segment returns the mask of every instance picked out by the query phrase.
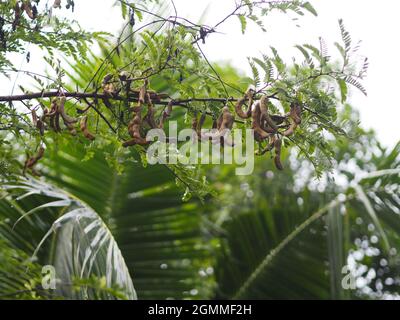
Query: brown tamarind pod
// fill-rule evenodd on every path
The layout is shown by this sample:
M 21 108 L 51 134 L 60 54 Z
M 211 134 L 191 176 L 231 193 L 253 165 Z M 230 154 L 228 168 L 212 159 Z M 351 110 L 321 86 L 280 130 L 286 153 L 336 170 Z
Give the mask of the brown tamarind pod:
M 61 130 L 60 121 L 60 114 L 57 112 L 54 117 L 54 123 L 55 131 L 57 132 L 61 132 L 62 128 Z
M 61 0 L 54 0 L 53 7 L 54 8 L 61 8 Z
M 239 117 L 243 119 L 247 119 L 251 117 L 252 111 L 253 101 L 254 103 L 253 97 L 255 93 L 255 90 L 251 87 L 249 87 L 246 92 L 243 98 L 239 99 L 236 104 L 235 106 L 235 110 Z M 246 111 L 243 111 L 242 107 L 246 102 L 247 100 L 248 102 L 248 106 Z
M 21 6 L 21 10 L 26 12 L 26 13 L 31 20 L 35 19 L 35 15 L 34 15 L 30 1 L 24 1 Z
M 80 128 L 84 136 L 89 140 L 93 141 L 95 138 L 95 136 L 89 132 L 87 125 L 88 118 L 86 114 L 85 116 L 81 118 L 80 124 Z
M 269 137 L 270 134 L 262 129 L 260 124 L 261 120 L 261 117 L 260 104 L 258 101 L 254 106 L 252 113 L 252 128 L 254 131 L 254 136 L 256 140 L 257 141 L 261 141 Z
M 35 110 L 33 108 L 32 112 L 31 110 L 32 122 L 35 127 L 37 127 L 38 119 L 37 115 Z
M 275 150 L 275 154 L 274 161 L 275 165 L 278 170 L 283 170 L 283 166 L 281 162 L 281 150 L 282 142 L 279 138 L 275 140 L 274 144 Z
M 265 121 L 270 129 L 271 127 L 274 132 L 277 132 L 278 128 L 276 124 L 271 118 L 268 112 L 268 98 L 265 94 L 260 100 L 260 107 L 261 117 L 261 121 Z
M 26 160 L 23 171 L 23 175 L 25 175 L 27 169 L 31 169 L 34 174 L 33 168 L 37 163 L 43 156 L 45 151 L 45 149 L 41 146 L 38 151 L 38 153 L 34 156 L 31 157 Z
M 169 117 L 170 117 L 172 113 L 173 101 L 174 100 L 170 100 L 165 110 L 163 111 L 162 116 L 159 123 L 158 128 L 163 129 L 165 120 Z
M 65 107 L 66 97 L 64 96 L 62 96 L 58 105 L 58 111 L 63 119 L 65 124 L 70 123 L 70 124 L 78 122 L 78 119 L 75 118 L 68 115 L 65 111 Z
M 220 119 L 218 125 L 218 130 L 220 131 L 228 129 L 231 130 L 233 126 L 234 122 L 234 117 L 227 106 L 225 106 L 222 110 L 222 114 L 220 115 Z
M 14 32 L 19 24 L 21 16 L 21 9 L 18 2 L 17 2 L 14 8 L 14 19 L 12 23 L 12 29 Z
M 139 112 L 135 114 L 135 115 L 128 125 L 128 131 L 132 138 L 132 139 L 127 141 L 123 143 L 123 147 L 125 147 L 132 146 L 137 144 L 141 145 L 145 145 L 149 143 L 146 139 L 141 136 L 141 127 L 142 125 L 141 112 Z
M 198 138 L 201 140 L 203 140 L 203 137 L 201 131 L 203 126 L 206 119 L 206 113 L 204 113 L 206 112 L 202 113 L 198 122 L 197 125 L 196 130 L 195 128 Z M 208 140 L 207 138 L 206 140 Z
M 146 79 L 143 86 L 140 88 L 139 93 L 138 100 L 139 104 L 144 104 L 145 102 L 147 90 L 148 80 Z
M 292 122 L 287 130 L 284 132 L 283 133 L 284 136 L 288 136 L 293 135 L 298 125 L 301 124 L 301 108 L 298 104 L 294 104 L 292 103 L 290 107 L 290 111 L 289 115 L 292 120 Z
M 154 107 L 154 106 L 150 97 L 150 94 L 148 93 L 146 94 L 147 98 L 148 106 L 148 111 L 145 117 L 146 121 L 152 129 L 158 128 L 157 123 L 156 125 L 154 114 L 155 114 Z
M 233 147 L 233 143 L 232 139 L 228 138 L 228 132 L 232 129 L 234 122 L 235 118 L 234 117 L 227 106 L 226 106 L 222 109 L 222 113 L 220 117 L 221 118 L 218 129 L 219 130 L 220 138 L 220 142 L 222 146 L 224 146 L 226 140 L 226 144 Z
M 290 116 L 297 125 L 301 124 L 301 106 L 298 104 L 296 104 L 292 103 L 290 107 Z

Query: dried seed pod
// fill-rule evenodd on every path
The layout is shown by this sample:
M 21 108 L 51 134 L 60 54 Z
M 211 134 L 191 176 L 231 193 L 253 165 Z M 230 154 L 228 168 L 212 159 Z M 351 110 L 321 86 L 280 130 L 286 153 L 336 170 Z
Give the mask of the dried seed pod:
M 21 16 L 21 9 L 18 2 L 17 2 L 14 8 L 14 19 L 12 23 L 12 29 L 14 32 L 19 24 Z
M 89 140 L 93 141 L 95 138 L 95 136 L 89 132 L 87 125 L 88 118 L 86 114 L 85 116 L 81 118 L 80 124 L 80 128 L 84 136 Z
M 24 166 L 23 175 L 25 175 L 27 169 L 29 169 L 33 172 L 31 173 L 35 173 L 36 172 L 32 169 L 43 156 L 45 151 L 45 149 L 41 146 L 39 149 L 37 154 L 27 159 Z
M 233 143 L 231 139 L 230 138 L 228 142 L 228 134 L 231 129 L 232 129 L 234 122 L 234 117 L 227 106 L 226 106 L 222 109 L 222 113 L 219 118 L 218 128 L 219 132 L 221 145 L 225 145 L 225 141 L 227 142 L 226 144 L 233 147 Z
M 64 122 L 67 126 L 67 123 L 70 124 L 78 122 L 78 119 L 75 118 L 68 115 L 65 111 L 65 107 L 66 97 L 64 96 L 63 95 L 60 99 L 60 101 L 58 107 L 58 111 L 63 119 Z
M 154 106 L 150 97 L 150 94 L 148 93 L 146 94 L 148 105 L 148 111 L 145 117 L 146 122 L 148 123 L 150 127 L 154 129 L 158 127 L 155 121 L 154 114 L 155 114 L 154 107 Z
M 132 139 L 127 141 L 123 143 L 123 147 L 125 147 L 132 146 L 137 144 L 141 145 L 145 145 L 149 143 L 146 139 L 142 137 L 140 132 L 142 123 L 141 114 L 142 113 L 138 112 L 131 121 L 128 126 L 128 130 L 132 138 Z
M 147 78 L 144 82 L 144 84 L 140 89 L 138 99 L 139 104 L 144 104 L 145 102 L 147 90 L 148 81 Z
M 289 115 L 292 120 L 292 122 L 289 127 L 286 131 L 282 133 L 284 136 L 288 136 L 293 135 L 298 125 L 301 124 L 301 108 L 299 105 L 295 104 L 291 104 L 291 109 Z
M 297 125 L 301 124 L 301 111 L 302 113 L 301 106 L 298 104 L 296 104 L 292 103 L 290 107 L 290 116 Z
M 53 7 L 54 8 L 60 8 L 61 10 L 61 0 L 54 0 Z
M 26 12 L 26 13 L 31 20 L 35 19 L 36 17 L 33 11 L 30 1 L 24 1 L 21 6 L 21 10 Z
M 171 116 L 173 104 L 173 100 L 170 100 L 165 110 L 163 111 L 162 116 L 159 122 L 158 127 L 158 128 L 163 129 L 165 120 L 169 117 Z
M 202 113 L 198 122 L 196 129 L 195 128 L 198 138 L 201 140 L 203 140 L 202 133 L 201 131 L 203 126 L 206 119 L 206 113 L 204 113 L 206 112 Z M 206 140 L 208 140 L 207 138 Z
M 261 120 L 261 117 L 260 104 L 258 101 L 254 106 L 252 113 L 252 128 L 254 131 L 254 136 L 256 141 L 261 141 L 269 137 L 271 135 L 270 134 L 262 129 L 260 124 Z
M 281 162 L 281 149 L 282 143 L 281 139 L 277 138 L 274 143 L 275 150 L 275 154 L 274 161 L 275 165 L 278 170 L 283 170 L 283 166 Z
M 237 101 L 237 102 L 235 106 L 235 111 L 238 116 L 243 119 L 247 119 L 251 117 L 252 108 L 253 102 L 253 98 L 251 98 L 251 99 L 246 96 L 241 98 Z M 248 107 L 246 111 L 243 110 L 243 105 L 247 102 L 245 101 L 249 100 L 248 105 Z
M 35 110 L 33 109 L 31 112 L 32 118 L 32 122 L 35 127 L 37 127 L 38 119 L 37 115 Z
M 277 132 L 278 128 L 276 124 L 271 118 L 268 112 L 268 98 L 265 94 L 260 100 L 260 105 L 261 119 L 261 123 L 264 123 L 264 120 L 267 124 L 267 127 L 269 127 L 274 131 L 272 132 Z

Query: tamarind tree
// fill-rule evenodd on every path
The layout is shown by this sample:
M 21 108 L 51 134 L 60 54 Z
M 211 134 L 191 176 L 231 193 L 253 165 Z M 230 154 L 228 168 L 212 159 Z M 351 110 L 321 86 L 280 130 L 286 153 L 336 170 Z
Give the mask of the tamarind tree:
M 4 257 L 33 254 L 39 262 L 29 261 L 32 279 L 28 293 L 12 283 L 5 283 L 0 292 L 16 292 L 21 297 L 38 298 L 55 297 L 39 288 L 38 267 L 48 261 L 55 265 L 62 283 L 55 296 L 79 298 L 137 298 L 131 277 L 141 298 L 223 297 L 228 298 L 254 297 L 265 288 L 256 281 L 265 275 L 264 267 L 302 231 L 326 213 L 356 199 L 353 190 L 337 187 L 349 197 L 331 199 L 329 205 L 319 210 L 313 202 L 309 210 L 292 206 L 280 229 L 274 229 L 275 209 L 282 206 L 283 198 L 266 211 L 266 216 L 249 217 L 249 227 L 242 234 L 251 238 L 253 218 L 265 220 L 271 234 L 264 237 L 268 243 L 258 242 L 270 255 L 254 254 L 244 273 L 236 277 L 242 267 L 235 262 L 248 258 L 240 248 L 235 247 L 235 235 L 246 216 L 234 217 L 228 226 L 231 233 L 221 240 L 219 228 L 225 224 L 224 214 L 215 213 L 241 206 L 227 199 L 233 192 L 220 187 L 212 174 L 213 166 L 192 165 L 169 163 L 153 166 L 147 163 L 146 152 L 150 145 L 145 135 L 154 128 L 169 133 L 171 120 L 176 120 L 180 129 L 192 128 L 196 140 L 211 142 L 225 149 L 236 145 L 225 134 L 233 129 L 250 129 L 255 146 L 256 165 L 274 176 L 279 171 L 281 182 L 290 185 L 296 172 L 290 167 L 289 155 L 309 166 L 310 177 L 327 178 L 344 158 L 336 145 L 359 140 L 365 133 L 358 128 L 358 118 L 352 116 L 347 100 L 350 90 L 366 92 L 362 84 L 368 68 L 368 59 L 358 56 L 359 45 L 353 41 L 342 20 L 337 26 L 343 42 L 333 44 L 340 60 L 332 60 L 324 39 L 316 39 L 318 44 L 297 44 L 293 49 L 302 56 L 285 62 L 274 47 L 269 47 L 263 54 L 248 58 L 251 76 L 245 76 L 231 67 L 212 64 L 203 51 L 208 41 L 228 19 L 236 18 L 244 34 L 249 23 L 254 23 L 265 32 L 265 17 L 278 12 L 301 16 L 305 14 L 318 15 L 309 1 L 239 0 L 221 19 L 211 26 L 191 21 L 179 15 L 173 0 L 167 1 L 171 14 L 167 15 L 151 10 L 161 4 L 155 0 L 136 1 L 120 0 L 114 2 L 121 10 L 121 32 L 114 37 L 106 32 L 86 32 L 75 22 L 62 17 L 65 11 L 79 10 L 79 1 L 14 0 L 0 3 L 0 74 L 6 78 L 21 73 L 33 80 L 8 93 L 0 93 L 0 172 L 3 185 L 2 191 L 0 232 L 9 243 L 20 243 L 4 251 Z M 47 73 L 42 74 L 18 68 L 15 57 L 25 57 L 29 66 L 30 46 L 40 47 Z M 310 284 L 310 297 L 328 297 L 330 288 Z M 374 211 L 363 194 L 361 181 L 352 177 L 358 184 L 358 195 L 376 223 Z M 203 201 L 220 192 L 225 208 L 213 203 L 207 216 L 208 205 Z M 397 156 L 388 156 L 390 171 L 382 173 L 396 176 Z M 390 251 L 389 236 L 380 231 L 386 253 Z M 139 239 L 148 239 L 150 246 L 133 248 Z M 294 201 L 300 197 L 296 191 L 288 190 L 289 198 Z M 231 262 L 231 268 L 218 268 L 224 259 Z M 222 169 L 216 177 L 232 174 L 231 169 Z M 156 288 L 153 279 L 163 282 L 168 288 Z M 322 280 L 324 255 L 317 268 Z M 214 267 L 220 285 L 215 293 Z M 306 188 L 301 199 L 312 199 L 316 194 L 308 195 Z M 40 209 L 48 212 L 48 217 L 35 215 Z M 171 270 L 170 276 L 159 274 L 160 270 Z M 383 159 L 387 154 L 385 150 L 376 158 Z M 158 248 L 157 242 L 163 242 L 165 250 Z M 257 228 L 257 236 L 267 232 Z M 1 272 L 10 273 L 7 264 Z M 388 169 L 377 164 L 375 170 Z M 335 278 L 341 273 L 336 265 Z M 269 290 L 265 297 L 275 297 Z M 356 210 L 352 202 L 348 210 Z M 16 274 L 23 274 L 21 266 Z M 261 169 L 256 169 L 255 180 Z M 19 230 L 31 230 L 26 234 Z

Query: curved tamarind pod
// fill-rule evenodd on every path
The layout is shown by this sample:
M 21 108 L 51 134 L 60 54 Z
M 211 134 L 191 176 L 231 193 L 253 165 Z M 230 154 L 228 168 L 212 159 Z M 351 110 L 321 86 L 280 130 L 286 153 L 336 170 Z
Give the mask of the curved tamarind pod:
M 238 100 L 235 106 L 235 111 L 238 116 L 243 119 L 247 119 L 251 117 L 252 101 L 252 100 L 250 101 L 248 105 L 248 109 L 245 111 L 244 112 L 242 108 L 243 106 L 247 100 L 246 96 Z
M 257 141 L 261 141 L 269 137 L 270 134 L 262 129 L 260 125 L 261 117 L 260 104 L 261 103 L 257 102 L 254 107 L 252 111 L 252 128 L 254 131 L 254 136 L 256 140 Z
M 149 143 L 146 139 L 142 137 L 140 132 L 142 123 L 141 114 L 139 111 L 130 122 L 128 126 L 128 130 L 132 138 L 132 139 L 127 141 L 123 143 L 123 147 L 133 146 L 133 145 L 137 144 L 141 145 L 145 145 Z
M 89 132 L 87 125 L 88 118 L 86 114 L 85 116 L 81 118 L 80 124 L 80 128 L 84 136 L 89 140 L 93 141 L 95 138 L 95 136 Z
M 266 95 L 264 95 L 260 100 L 260 104 L 261 120 L 263 121 L 265 120 L 269 127 L 273 129 L 275 133 L 276 131 L 277 133 L 278 128 L 276 124 L 271 118 L 268 112 L 268 99 Z
M 64 96 L 60 98 L 60 102 L 58 106 L 58 111 L 63 119 L 65 124 L 68 123 L 74 123 L 78 122 L 78 119 L 75 118 L 68 115 L 65 111 L 65 104 L 66 100 L 65 96 Z
M 283 166 L 281 162 L 281 148 L 282 142 L 279 138 L 275 140 L 274 144 L 275 150 L 275 154 L 274 161 L 275 165 L 278 170 L 283 170 Z
M 42 146 L 39 149 L 37 154 L 36 155 L 29 158 L 25 161 L 25 163 L 23 171 L 23 175 L 25 175 L 27 169 L 30 169 L 34 173 L 33 167 L 36 165 L 39 160 L 43 157 L 45 150 Z
M 295 131 L 298 125 L 301 124 L 301 107 L 297 104 L 291 104 L 290 108 L 291 108 L 289 115 L 293 122 L 290 125 L 288 129 L 284 132 L 283 133 L 284 136 L 288 136 L 292 135 Z

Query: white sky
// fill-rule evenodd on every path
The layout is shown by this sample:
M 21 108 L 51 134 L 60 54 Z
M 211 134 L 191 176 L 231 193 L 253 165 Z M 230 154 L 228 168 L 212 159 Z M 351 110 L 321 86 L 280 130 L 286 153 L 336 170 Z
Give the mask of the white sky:
M 375 129 L 382 143 L 390 147 L 400 140 L 400 114 L 397 79 L 400 75 L 399 54 L 400 45 L 394 30 L 400 30 L 400 1 L 392 0 L 380 0 L 379 2 L 371 0 L 310 0 L 320 15 L 316 17 L 309 14 L 299 18 L 300 29 L 285 15 L 275 13 L 264 19 L 268 33 L 261 32 L 258 28 L 249 25 L 246 34 L 242 36 L 238 19 L 234 16 L 217 30 L 222 33 L 211 34 L 202 48 L 211 61 L 230 61 L 238 68 L 248 71 L 247 56 L 259 56 L 261 52 L 267 52 L 269 46 L 275 46 L 287 62 L 291 62 L 291 56 L 299 54 L 293 45 L 306 43 L 317 44 L 319 35 L 323 37 L 328 45 L 329 53 L 335 57 L 336 53 L 333 43 L 341 40 L 337 20 L 342 18 L 354 42 L 362 40 L 360 54 L 368 57 L 370 62 L 369 72 L 364 84 L 368 92 L 368 98 L 355 90 L 351 100 L 352 104 L 360 110 L 362 127 Z M 104 30 L 115 33 L 120 29 L 121 23 L 120 8 L 111 8 L 115 0 L 76 0 L 75 18 L 87 29 L 96 30 Z M 175 0 L 179 16 L 183 16 L 197 22 L 208 6 L 208 10 L 203 23 L 213 25 L 234 9 L 235 4 L 234 0 Z M 20 59 L 24 68 L 41 70 L 40 57 L 34 57 L 28 66 Z

